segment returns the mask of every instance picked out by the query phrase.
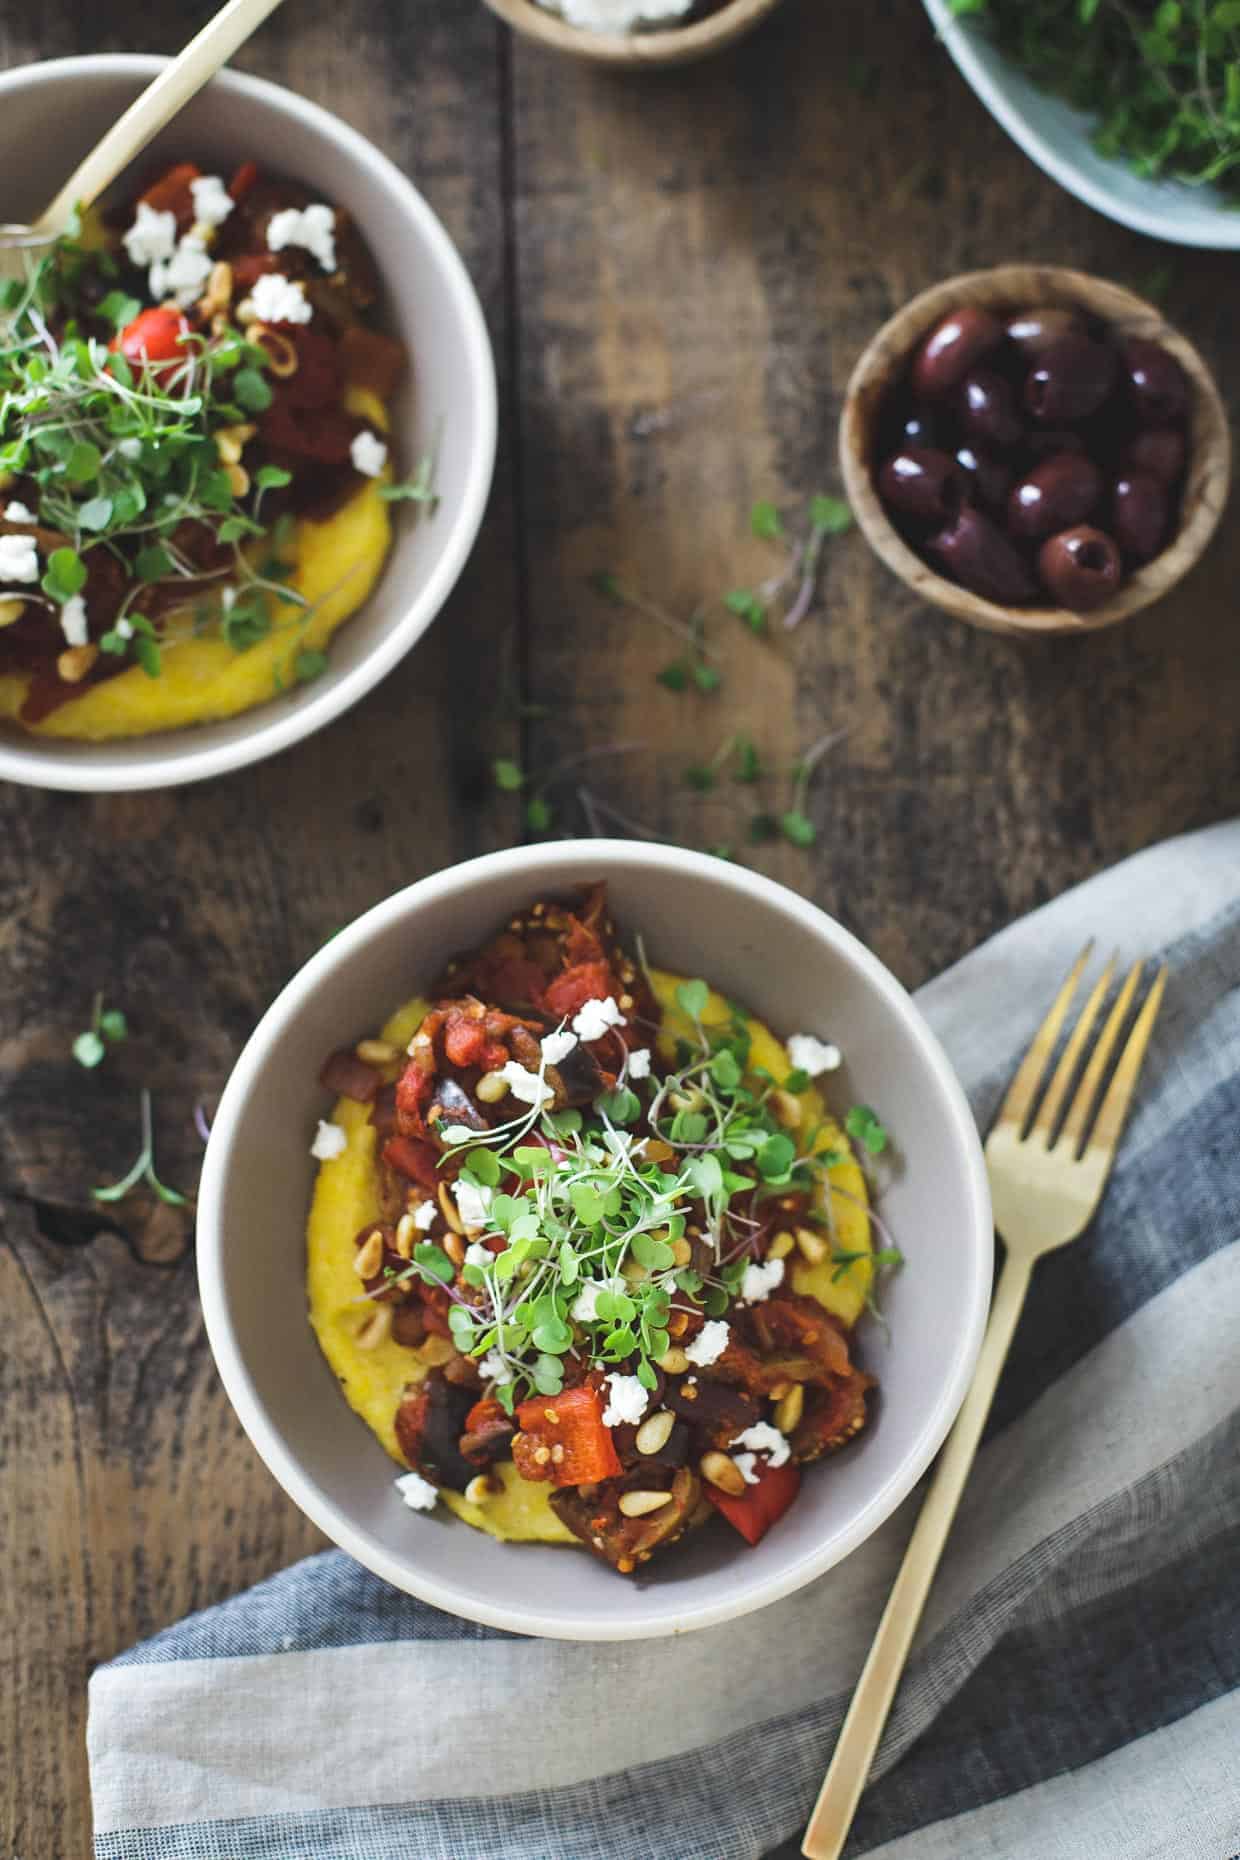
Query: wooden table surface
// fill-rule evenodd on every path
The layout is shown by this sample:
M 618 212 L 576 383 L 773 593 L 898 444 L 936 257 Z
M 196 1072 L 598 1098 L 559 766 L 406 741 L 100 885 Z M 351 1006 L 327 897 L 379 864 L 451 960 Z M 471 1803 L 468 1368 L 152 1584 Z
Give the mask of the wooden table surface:
M 576 782 L 656 834 L 695 846 L 729 843 L 842 918 L 914 985 L 1031 906 L 1133 850 L 1240 805 L 1235 597 L 1240 541 L 1233 525 L 1171 600 L 1114 633 L 1030 647 L 974 632 L 914 605 L 853 534 L 830 545 L 819 608 L 796 633 L 759 642 L 719 606 L 721 592 L 770 571 L 770 547 L 749 535 L 750 502 L 768 496 L 794 514 L 814 491 L 836 491 L 835 427 L 846 374 L 872 329 L 913 292 L 950 273 L 1008 259 L 1064 262 L 1166 293 L 1165 304 L 1235 391 L 1234 258 L 1160 248 L 1090 213 L 1045 179 L 996 128 L 937 47 L 917 0 L 788 0 L 759 35 L 712 63 L 660 78 L 609 76 L 511 39 L 477 0 L 291 0 L 238 62 L 306 93 L 366 132 L 417 180 L 458 241 L 488 311 L 502 383 L 502 444 L 490 513 L 470 566 L 430 638 L 355 712 L 283 757 L 222 781 L 156 795 L 86 798 L 5 787 L 0 1009 L 0 1381 L 1 1385 L 0 1853 L 26 1860 L 83 1860 L 89 1850 L 84 1687 L 93 1662 L 319 1546 L 247 1445 L 216 1380 L 200 1321 L 187 1217 L 137 1196 L 101 1217 L 89 1188 L 122 1172 L 136 1149 L 137 1090 L 153 1088 L 162 1174 L 192 1188 L 201 1154 L 190 1111 L 214 1100 L 247 1033 L 277 990 L 334 927 L 417 875 L 521 836 L 520 808 L 489 777 L 497 754 L 543 774 L 587 747 L 633 745 L 568 771 L 553 791 L 563 829 L 585 829 Z M 174 50 L 211 7 L 54 3 L 0 24 L 0 63 L 100 50 Z M 848 728 L 810 789 L 815 847 L 744 845 L 754 808 L 787 806 L 780 780 L 762 798 L 728 780 L 703 796 L 682 778 L 739 729 L 784 764 L 829 729 Z M 676 643 L 587 586 L 609 570 L 683 616 L 703 603 L 724 682 L 717 694 L 674 694 L 654 682 Z M 129 1014 L 134 1036 L 97 1074 L 69 1056 L 96 989 Z

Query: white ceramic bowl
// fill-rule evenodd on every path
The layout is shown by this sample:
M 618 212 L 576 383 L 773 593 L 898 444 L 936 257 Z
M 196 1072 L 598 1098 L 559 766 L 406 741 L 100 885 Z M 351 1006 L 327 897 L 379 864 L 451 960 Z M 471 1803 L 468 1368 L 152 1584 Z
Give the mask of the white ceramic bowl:
M 380 904 L 328 943 L 280 994 L 245 1047 L 220 1102 L 204 1166 L 198 1210 L 198 1268 L 207 1330 L 224 1385 L 252 1442 L 284 1489 L 326 1534 L 390 1583 L 455 1614 L 513 1631 L 571 1639 L 628 1639 L 676 1633 L 742 1615 L 798 1588 L 856 1548 L 893 1510 L 928 1465 L 963 1398 L 979 1344 L 991 1286 L 992 1228 L 984 1164 L 969 1107 L 944 1055 L 902 987 L 845 929 L 793 893 L 751 872 L 681 849 L 602 840 L 542 845 L 486 856 L 426 879 Z M 861 1353 L 882 1384 L 875 1420 L 855 1446 L 808 1474 L 795 1506 L 754 1550 L 718 1527 L 702 1531 L 637 1579 L 623 1580 L 585 1553 L 552 1546 L 503 1546 L 450 1517 L 413 1515 L 393 1492 L 395 1465 L 342 1398 L 306 1319 L 304 1226 L 316 1167 L 308 1152 L 316 1121 L 329 1107 L 316 1078 L 325 1053 L 372 1030 L 459 949 L 474 944 L 533 898 L 605 878 L 622 933 L 642 932 L 651 961 L 709 979 L 785 1033 L 806 1030 L 838 1040 L 847 1059 L 838 1094 L 877 1105 L 894 1136 L 896 1169 L 882 1211 L 907 1252 L 907 1265 L 883 1287 L 891 1344 L 870 1324 Z
M 1240 210 L 1227 206 L 1217 189 L 1144 178 L 1122 161 L 1101 155 L 1091 142 L 1092 119 L 1030 82 L 995 46 L 980 27 L 952 15 L 949 0 L 923 0 L 937 32 L 964 77 L 998 122 L 1039 166 L 1069 192 L 1107 217 L 1155 238 L 1186 245 L 1217 249 L 1240 249 Z
M 399 469 L 411 470 L 420 456 L 437 446 L 440 505 L 433 519 L 415 525 L 394 505 L 396 539 L 381 581 L 367 603 L 333 640 L 328 670 L 317 681 L 230 720 L 108 744 L 73 743 L 24 735 L 14 726 L 0 726 L 0 777 L 45 788 L 111 792 L 163 787 L 216 776 L 272 755 L 315 731 L 360 699 L 405 655 L 435 618 L 461 572 L 483 516 L 494 467 L 497 391 L 490 343 L 476 293 L 450 238 L 419 192 L 371 143 L 329 113 L 280 87 L 228 71 L 211 82 L 141 156 L 134 168 L 183 154 L 227 169 L 248 156 L 304 182 L 351 211 L 384 276 L 382 319 L 406 346 L 412 362 L 393 402 L 393 448 Z M 74 165 L 166 61 L 140 56 L 94 56 L 37 64 L 0 74 L 0 116 L 5 144 L 21 158 L 11 164 L 0 219 L 28 219 L 44 205 Z

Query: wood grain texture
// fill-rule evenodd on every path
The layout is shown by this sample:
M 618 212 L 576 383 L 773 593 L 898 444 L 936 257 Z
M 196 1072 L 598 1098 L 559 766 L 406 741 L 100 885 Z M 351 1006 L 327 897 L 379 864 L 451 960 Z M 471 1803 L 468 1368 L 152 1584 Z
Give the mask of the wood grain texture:
M 667 75 L 607 73 L 510 38 L 477 0 L 295 0 L 262 30 L 240 62 L 332 106 L 411 171 L 456 236 L 486 302 L 504 379 L 504 436 L 492 510 L 468 572 L 428 641 L 352 714 L 274 762 L 204 787 L 126 799 L 0 791 L 0 1384 L 0 1536 L 7 1576 L 0 1605 L 0 1855 L 75 1860 L 90 1851 L 83 1727 L 88 1668 L 135 1639 L 284 1565 L 316 1541 L 246 1446 L 214 1376 L 200 1325 L 185 1219 L 135 1197 L 102 1221 L 88 1189 L 125 1168 L 136 1147 L 138 1087 L 154 1088 L 161 1173 L 192 1187 L 200 1155 L 191 1107 L 213 1102 L 248 1030 L 282 983 L 333 928 L 413 876 L 520 835 L 519 806 L 490 789 L 491 756 L 519 753 L 533 772 L 608 744 L 644 745 L 567 771 L 553 788 L 561 827 L 581 827 L 574 780 L 652 830 L 692 845 L 742 842 L 755 797 L 728 781 L 698 796 L 681 776 L 739 728 L 784 762 L 828 729 L 848 728 L 810 790 L 817 846 L 759 848 L 752 861 L 833 909 L 913 985 L 1030 906 L 1128 852 L 1240 805 L 1234 600 L 1240 545 L 1228 524 L 1190 578 L 1159 608 L 1106 635 L 1027 644 L 981 635 L 917 604 L 853 535 L 829 545 L 820 608 L 796 633 L 755 642 L 717 600 L 770 571 L 771 549 L 747 535 L 749 502 L 771 496 L 794 515 L 814 490 L 835 490 L 836 425 L 847 374 L 875 328 L 912 294 L 945 275 L 1003 261 L 1073 264 L 1139 288 L 1168 263 L 1167 315 L 1202 349 L 1232 404 L 1237 392 L 1229 259 L 1157 248 L 1071 202 L 1006 142 L 939 52 L 916 0 L 786 0 L 756 35 L 712 62 Z M 175 49 L 210 10 L 54 0 L 36 14 L 0 23 L 0 63 L 100 49 Z M 610 570 L 684 615 L 703 602 L 726 685 L 718 696 L 672 695 L 654 682 L 677 644 L 587 589 L 595 570 Z M 129 1011 L 135 1037 L 92 1076 L 68 1056 L 96 989 Z

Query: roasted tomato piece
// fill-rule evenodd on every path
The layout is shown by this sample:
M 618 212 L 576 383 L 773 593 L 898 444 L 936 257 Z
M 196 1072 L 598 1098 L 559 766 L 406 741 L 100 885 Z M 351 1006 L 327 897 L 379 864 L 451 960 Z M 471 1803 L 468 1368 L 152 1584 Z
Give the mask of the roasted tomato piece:
M 548 984 L 544 993 L 544 1004 L 548 1013 L 558 1019 L 573 1016 L 588 1000 L 601 999 L 617 994 L 616 984 L 606 961 L 595 960 L 568 967 Z
M 396 1440 L 410 1465 L 435 1484 L 462 1492 L 477 1470 L 460 1453 L 459 1442 L 474 1398 L 469 1389 L 453 1385 L 438 1369 L 432 1369 L 422 1381 L 407 1386 L 395 1419 Z
M 260 437 L 266 445 L 279 451 L 329 464 L 348 464 L 352 440 L 362 429 L 364 422 L 334 407 L 302 408 L 281 397 L 259 418 Z
M 251 160 L 247 160 L 238 167 L 229 182 L 227 190 L 231 198 L 236 202 L 240 202 L 252 188 L 258 179 L 259 171 L 257 164 Z
M 513 1458 L 523 1478 L 538 1481 L 550 1479 L 557 1487 L 597 1482 L 618 1476 L 622 1470 L 609 1430 L 603 1423 L 601 1398 L 590 1386 L 580 1386 L 555 1396 L 531 1398 L 517 1408 L 518 1433 L 513 1437 Z
M 429 1143 L 402 1135 L 388 1137 L 382 1152 L 383 1160 L 399 1173 L 418 1183 L 433 1194 L 437 1192 L 440 1178 L 437 1168 L 438 1153 Z
M 122 354 L 129 363 L 139 369 L 145 364 L 150 366 L 152 374 L 160 376 L 170 373 L 186 359 L 183 341 L 190 332 L 189 323 L 180 312 L 159 308 L 147 308 L 112 339 L 109 349 Z
M 793 1502 L 800 1485 L 800 1471 L 797 1464 L 790 1460 L 778 1467 L 767 1465 L 758 1472 L 756 1484 L 746 1486 L 744 1494 L 733 1496 L 708 1483 L 703 1488 L 706 1497 L 751 1545 L 755 1545 Z
M 337 347 L 325 330 L 312 323 L 291 327 L 285 332 L 296 349 L 297 365 L 295 372 L 279 381 L 279 397 L 288 406 L 302 408 L 322 407 L 339 403 L 342 390 L 342 373 Z
M 195 164 L 187 162 L 173 165 L 140 196 L 141 200 L 155 211 L 171 212 L 176 216 L 178 234 L 183 234 L 189 230 L 194 221 L 193 199 L 189 183 L 201 177 L 201 171 Z

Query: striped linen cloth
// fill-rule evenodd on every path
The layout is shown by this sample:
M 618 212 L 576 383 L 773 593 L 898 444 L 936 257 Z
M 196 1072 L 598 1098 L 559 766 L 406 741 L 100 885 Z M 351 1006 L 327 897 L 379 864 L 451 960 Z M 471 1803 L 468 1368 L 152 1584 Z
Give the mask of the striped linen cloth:
M 1092 1236 L 1041 1264 L 990 1426 L 847 1852 L 909 1860 L 1232 1860 L 1240 1851 L 1240 821 L 1151 849 L 1002 932 L 920 995 L 986 1125 L 1037 1019 L 1088 934 L 1128 956 L 1163 954 L 1174 973 L 1118 1168 Z M 394 1591 L 336 1551 L 315 1557 L 133 1649 L 92 1676 L 89 1745 L 100 1860 L 760 1860 L 802 1827 L 917 1510 L 916 1493 L 863 1549 L 802 1593 L 735 1624 L 672 1641 L 592 1646 L 515 1638 L 454 1620 Z

